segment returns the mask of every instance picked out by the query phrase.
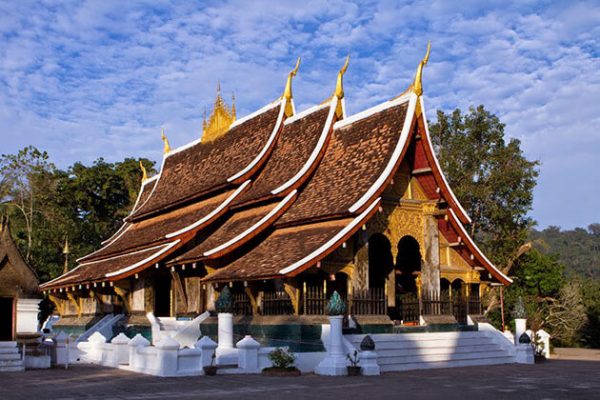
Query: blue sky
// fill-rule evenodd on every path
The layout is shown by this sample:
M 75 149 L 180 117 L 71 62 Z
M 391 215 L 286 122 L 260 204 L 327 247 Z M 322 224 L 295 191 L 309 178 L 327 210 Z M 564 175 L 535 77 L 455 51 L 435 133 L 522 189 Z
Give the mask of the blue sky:
M 323 101 L 333 90 L 336 73 L 348 52 L 352 59 L 344 82 L 349 115 L 395 96 L 406 88 L 430 38 L 433 52 L 424 74 L 425 101 L 430 119 L 437 109 L 449 110 L 483 104 L 503 120 L 508 135 L 520 139 L 527 157 L 543 162 L 532 214 L 542 228 L 550 224 L 568 228 L 599 222 L 600 166 L 600 3 L 567 1 L 460 1 L 369 2 L 315 1 L 250 1 L 228 2 L 154 1 L 129 2 L 98 0 L 94 1 L 0 1 L 0 123 L 3 128 L 0 153 L 12 153 L 29 144 L 48 151 L 57 165 L 63 168 L 78 160 L 88 164 L 100 156 L 112 162 L 130 156 L 144 156 L 158 161 L 161 157 L 160 127 L 164 127 L 174 148 L 200 137 L 203 110 L 214 101 L 216 81 L 220 80 L 225 97 L 235 90 L 239 117 L 251 112 L 280 96 L 288 72 L 299 54 L 304 59 L 293 87 L 297 111 Z

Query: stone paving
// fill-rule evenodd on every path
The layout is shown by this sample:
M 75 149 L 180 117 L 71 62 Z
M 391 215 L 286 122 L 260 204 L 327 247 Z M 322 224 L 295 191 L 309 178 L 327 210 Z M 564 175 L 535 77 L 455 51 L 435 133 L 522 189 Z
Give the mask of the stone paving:
M 428 399 L 432 398 L 453 399 L 596 399 L 600 398 L 600 361 L 550 360 L 536 365 L 508 365 L 427 370 L 391 373 L 376 377 L 326 377 L 310 375 L 294 378 L 269 378 L 256 375 L 236 375 L 209 377 L 163 378 L 137 374 L 122 370 L 86 365 L 76 365 L 67 370 L 57 368 L 53 369 L 0 374 L 0 400 L 101 399 L 141 400 L 146 399 L 228 399 L 237 397 L 245 399 L 309 399 L 314 400 L 324 398 L 355 399 Z

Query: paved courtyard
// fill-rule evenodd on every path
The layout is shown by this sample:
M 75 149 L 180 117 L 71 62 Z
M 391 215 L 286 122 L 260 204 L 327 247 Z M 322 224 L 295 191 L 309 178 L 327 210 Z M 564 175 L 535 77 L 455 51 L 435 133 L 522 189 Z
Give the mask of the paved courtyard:
M 229 399 L 238 397 L 245 399 L 309 399 L 314 400 L 323 398 L 354 399 L 426 399 L 435 398 L 464 400 L 481 398 L 500 399 L 600 399 L 600 359 L 593 361 L 568 360 L 558 359 L 535 365 L 510 365 L 427 370 L 387 374 L 377 377 L 325 377 L 310 375 L 294 378 L 270 378 L 258 376 L 235 376 L 160 378 L 137 374 L 121 370 L 85 365 L 74 366 L 68 370 L 58 369 L 0 374 L 0 399 L 39 400 L 62 399 L 137 399 Z

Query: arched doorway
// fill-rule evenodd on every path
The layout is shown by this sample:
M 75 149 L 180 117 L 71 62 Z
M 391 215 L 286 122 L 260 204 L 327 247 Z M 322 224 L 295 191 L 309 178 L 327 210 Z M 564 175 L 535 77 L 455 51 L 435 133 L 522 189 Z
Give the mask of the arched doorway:
M 171 316 L 171 276 L 163 271 L 163 273 L 157 273 L 155 277 L 154 284 L 154 312 L 155 316 L 160 317 L 167 317 Z
M 456 280 L 452 281 L 451 288 L 452 297 L 455 298 L 460 297 L 464 297 L 465 293 L 465 284 L 463 280 L 459 279 L 454 279 Z
M 400 239 L 397 246 L 398 252 L 396 260 L 396 269 L 397 273 L 396 286 L 397 293 L 417 293 L 416 278 L 417 274 L 415 273 L 421 271 L 421 256 L 419 243 L 414 237 L 406 235 Z
M 387 276 L 394 267 L 390 241 L 383 234 L 375 233 L 369 239 L 368 246 L 369 268 L 369 288 L 384 288 Z
M 451 285 L 450 281 L 449 280 L 445 278 L 441 278 L 440 281 L 440 288 L 441 292 L 449 292 Z

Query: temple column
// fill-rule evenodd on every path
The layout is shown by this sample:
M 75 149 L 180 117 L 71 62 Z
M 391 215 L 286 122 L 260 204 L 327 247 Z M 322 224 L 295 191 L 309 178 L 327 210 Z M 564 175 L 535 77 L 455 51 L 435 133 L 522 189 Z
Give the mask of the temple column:
M 437 220 L 435 214 L 437 210 L 437 204 L 427 203 L 423 205 L 424 231 L 424 247 L 422 264 L 421 269 L 421 277 L 422 293 L 431 293 L 440 294 L 440 268 L 439 245 L 439 233 Z

